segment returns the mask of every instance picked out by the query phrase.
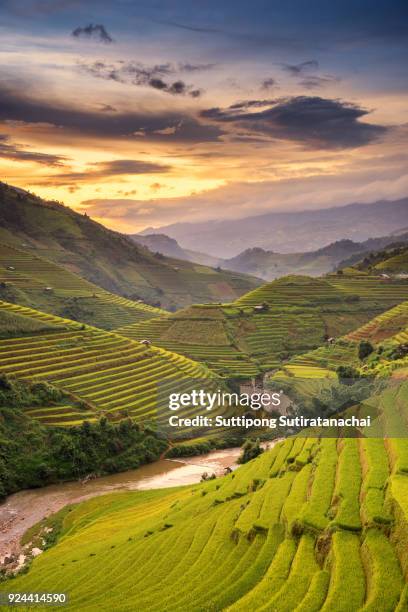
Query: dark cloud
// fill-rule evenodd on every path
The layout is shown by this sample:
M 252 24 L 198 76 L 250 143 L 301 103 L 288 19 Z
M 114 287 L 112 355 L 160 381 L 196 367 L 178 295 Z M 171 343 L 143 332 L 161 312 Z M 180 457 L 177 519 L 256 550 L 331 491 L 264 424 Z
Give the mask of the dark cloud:
M 81 69 L 95 77 L 138 86 L 148 86 L 161 91 L 174 95 L 188 95 L 195 98 L 201 96 L 202 90 L 186 83 L 180 79 L 169 81 L 168 77 L 179 72 L 186 72 L 195 70 L 200 70 L 199 66 L 188 65 L 188 70 L 185 64 L 173 64 L 169 63 L 159 64 L 152 66 L 147 66 L 138 62 L 127 62 L 121 61 L 113 63 L 109 63 L 102 61 L 97 61 L 90 64 L 80 64 Z
M 340 78 L 330 75 L 319 76 L 315 75 L 308 75 L 300 81 L 300 85 L 307 89 L 315 89 L 323 87 L 340 81 Z
M 71 35 L 76 38 L 96 39 L 106 44 L 110 44 L 114 42 L 113 38 L 110 36 L 103 24 L 89 24 L 84 27 L 78 27 L 72 31 Z
M 104 162 L 97 162 L 88 166 L 86 170 L 79 172 L 63 172 L 43 177 L 37 182 L 31 183 L 36 186 L 44 185 L 61 186 L 70 186 L 83 182 L 103 180 L 111 177 L 129 175 L 138 175 L 167 173 L 171 170 L 171 166 L 163 164 L 149 162 L 138 160 L 115 160 Z
M 186 63 L 180 63 L 177 65 L 180 72 L 198 72 L 210 70 L 217 66 L 217 64 L 215 63 L 197 64 L 193 64 L 188 62 Z
M 265 90 L 269 90 L 276 87 L 277 86 L 277 82 L 275 78 L 270 77 L 265 79 L 264 79 L 261 84 L 261 89 Z
M 316 74 L 309 74 L 318 70 L 320 64 L 315 60 L 310 60 L 297 64 L 281 64 L 282 69 L 288 73 L 291 77 L 300 79 L 299 84 L 306 89 L 317 89 L 341 80 L 340 78 L 329 74 L 320 75 Z
M 274 139 L 289 140 L 302 143 L 311 148 L 320 148 L 337 149 L 359 147 L 367 144 L 384 134 L 387 129 L 383 126 L 358 121 L 370 112 L 354 104 L 338 100 L 318 97 L 297 96 L 290 98 L 282 98 L 274 101 L 260 100 L 258 105 L 266 108 L 254 111 L 252 109 L 257 107 L 257 101 L 252 100 L 246 103 L 239 103 L 224 109 L 214 108 L 201 112 L 203 117 L 219 122 L 234 124 L 252 134 L 259 134 Z
M 23 145 L 15 144 L 10 143 L 8 136 L 0 134 L 0 158 L 9 159 L 14 161 L 33 162 L 50 166 L 62 166 L 64 162 L 67 158 L 60 156 L 31 151 L 26 149 Z
M 99 104 L 100 111 L 101 110 L 105 112 L 116 112 L 117 110 L 116 108 L 111 105 L 107 104 Z
M 281 64 L 282 69 L 290 74 L 290 76 L 296 77 L 303 76 L 304 74 L 319 68 L 319 63 L 315 60 L 309 60 L 298 64 Z
M 124 160 L 116 160 L 105 162 L 98 162 L 92 165 L 96 169 L 95 172 L 100 174 L 111 176 L 129 174 L 146 174 L 167 172 L 172 168 L 168 165 L 137 160 Z
M 212 125 L 206 125 L 191 116 L 181 112 L 162 111 L 158 113 L 140 112 L 122 112 L 92 111 L 60 106 L 47 100 L 37 100 L 28 97 L 18 90 L 13 90 L 0 87 L 0 121 L 20 121 L 30 124 L 43 124 L 45 119 L 50 126 L 49 130 L 52 138 L 52 126 L 64 128 L 66 132 L 77 135 L 110 138 L 142 136 L 154 141 L 183 142 L 211 142 L 218 141 L 223 132 L 222 128 Z
M 249 100 L 238 102 L 233 104 L 228 107 L 231 110 L 240 110 L 252 108 L 263 107 L 276 103 L 280 99 L 262 99 L 260 100 Z
M 162 79 L 156 77 L 149 80 L 147 84 L 153 88 L 162 91 L 175 95 L 185 95 L 187 94 L 195 98 L 200 96 L 202 92 L 200 89 L 192 89 L 191 86 L 186 85 L 185 81 L 179 80 L 175 81 L 171 84 L 167 83 Z

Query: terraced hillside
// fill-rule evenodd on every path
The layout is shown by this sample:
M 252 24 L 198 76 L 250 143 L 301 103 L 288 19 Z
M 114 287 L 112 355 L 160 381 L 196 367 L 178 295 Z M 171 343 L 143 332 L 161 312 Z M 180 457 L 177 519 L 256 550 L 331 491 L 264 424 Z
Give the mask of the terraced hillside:
M 366 271 L 371 274 L 386 273 L 393 275 L 408 275 L 408 247 L 404 245 L 372 253 L 364 258 L 354 266 L 357 270 Z
M 88 216 L 79 214 L 67 207 L 55 202 L 46 202 L 25 191 L 0 183 L 0 241 L 4 243 L 37 255 L 64 267 L 106 290 L 128 298 L 140 299 L 147 303 L 167 309 L 175 309 L 194 303 L 232 300 L 262 283 L 258 279 L 239 273 L 218 270 L 186 261 L 168 258 L 151 252 L 146 248 L 136 244 L 126 236 L 110 230 L 92 220 Z
M 392 448 L 381 439 L 299 439 L 287 439 L 231 474 L 213 481 L 183 488 L 109 495 L 91 500 L 61 513 L 62 527 L 59 542 L 34 560 L 28 573 L 13 581 L 13 591 L 46 591 L 51 585 L 55 592 L 70 590 L 68 609 L 79 610 L 101 609 L 165 611 L 243 610 L 274 610 L 282 612 L 406 611 L 408 603 L 408 560 L 406 542 L 408 530 L 408 469 L 406 448 Z M 0 590 L 9 591 L 8 583 L 0 585 Z
M 293 275 L 268 283 L 236 300 L 236 304 L 244 306 L 255 305 L 265 302 L 276 307 L 284 307 L 289 304 L 305 307 L 316 306 L 325 307 L 329 312 L 332 306 L 334 312 L 336 304 L 343 301 L 348 302 L 350 309 L 362 310 L 368 308 L 375 310 L 376 307 L 383 310 L 399 303 L 408 297 L 408 283 L 405 279 L 393 278 L 384 278 L 379 274 L 371 276 L 351 268 L 349 272 L 345 271 L 341 274 L 331 274 L 319 279 Z
M 321 398 L 321 390 L 338 387 L 338 376 L 339 368 L 348 367 L 352 369 L 348 375 L 356 383 L 366 380 L 374 379 L 372 385 L 374 391 L 377 379 L 382 385 L 388 382 L 388 376 L 397 381 L 408 378 L 408 300 L 374 318 L 367 323 L 332 343 L 327 343 L 317 349 L 295 356 L 270 377 L 271 381 L 285 385 L 286 391 L 298 400 L 303 409 L 311 404 L 316 407 L 316 398 Z M 368 348 L 367 354 L 360 354 L 361 342 Z
M 27 333 L 18 337 L 0 339 L 0 372 L 30 381 L 49 381 L 58 388 L 68 392 L 77 400 L 84 400 L 95 415 L 72 410 L 62 414 L 58 406 L 32 412 L 31 415 L 45 424 L 76 425 L 85 419 L 92 420 L 104 415 L 115 421 L 128 416 L 140 421 L 157 419 L 157 409 L 164 408 L 163 419 L 168 417 L 168 396 L 170 392 L 182 392 L 197 387 L 198 381 L 203 389 L 218 387 L 218 380 L 207 368 L 184 357 L 159 348 L 149 347 L 114 333 L 44 313 L 25 307 L 0 301 L 0 313 L 17 316 L 31 322 L 35 321 L 48 327 L 43 333 Z
M 119 324 L 127 324 L 160 316 L 167 316 L 167 312 L 149 305 L 112 294 L 85 280 L 76 274 L 54 263 L 36 255 L 29 250 L 17 249 L 8 245 L 0 243 L 0 297 L 5 300 L 40 309 L 50 313 L 107 329 L 111 329 Z
M 328 337 L 341 335 L 347 332 L 408 297 L 408 284 L 403 280 L 392 280 L 362 276 L 333 275 L 322 280 L 299 276 L 289 276 L 269 283 L 247 294 L 231 304 L 199 305 L 180 311 L 163 320 L 153 318 L 147 321 L 120 327 L 116 331 L 121 334 L 139 340 L 148 339 L 156 345 L 206 363 L 209 367 L 226 376 L 246 378 L 279 367 L 284 360 L 323 344 Z

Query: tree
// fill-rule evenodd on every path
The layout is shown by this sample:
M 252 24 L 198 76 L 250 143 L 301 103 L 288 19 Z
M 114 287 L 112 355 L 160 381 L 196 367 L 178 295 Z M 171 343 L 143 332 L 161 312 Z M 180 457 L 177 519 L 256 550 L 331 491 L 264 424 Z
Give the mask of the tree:
M 242 453 L 238 460 L 238 463 L 243 464 L 255 458 L 260 455 L 263 451 L 263 449 L 260 445 L 259 439 L 255 440 L 247 439 L 242 447 Z
M 360 374 L 358 370 L 351 366 L 347 365 L 342 365 L 337 367 L 336 372 L 338 376 L 339 380 L 342 384 L 354 384 L 355 380 L 360 378 Z
M 373 346 L 370 342 L 366 340 L 362 340 L 359 345 L 358 350 L 358 356 L 360 360 L 363 360 L 367 357 L 374 351 L 374 347 Z

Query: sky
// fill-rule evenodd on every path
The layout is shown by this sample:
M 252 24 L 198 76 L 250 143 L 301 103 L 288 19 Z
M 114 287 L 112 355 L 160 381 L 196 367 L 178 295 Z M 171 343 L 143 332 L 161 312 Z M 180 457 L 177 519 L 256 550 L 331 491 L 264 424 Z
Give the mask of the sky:
M 408 118 L 408 61 L 408 3 L 394 0 L 347 0 L 335 3 L 324 0 L 289 0 L 285 3 L 272 0 L 138 0 L 0 0 L 0 179 L 46 198 L 61 201 L 114 229 L 128 233 L 178 222 L 245 217 L 271 211 L 310 209 L 408 196 L 407 152 Z

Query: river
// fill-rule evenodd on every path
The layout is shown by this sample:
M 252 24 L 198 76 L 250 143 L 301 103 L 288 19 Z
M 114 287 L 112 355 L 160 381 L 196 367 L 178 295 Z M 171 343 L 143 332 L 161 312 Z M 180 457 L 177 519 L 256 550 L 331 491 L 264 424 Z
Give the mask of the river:
M 20 540 L 25 531 L 44 518 L 58 511 L 66 505 L 80 502 L 95 496 L 120 491 L 146 490 L 192 484 L 199 482 L 203 473 L 223 475 L 227 466 L 233 469 L 237 466 L 237 460 L 241 452 L 240 448 L 213 451 L 207 454 L 174 460 L 163 459 L 131 471 L 96 478 L 85 483 L 77 482 L 70 482 L 22 491 L 9 496 L 4 503 L 0 505 L 0 566 L 4 556 L 17 555 L 21 552 Z

